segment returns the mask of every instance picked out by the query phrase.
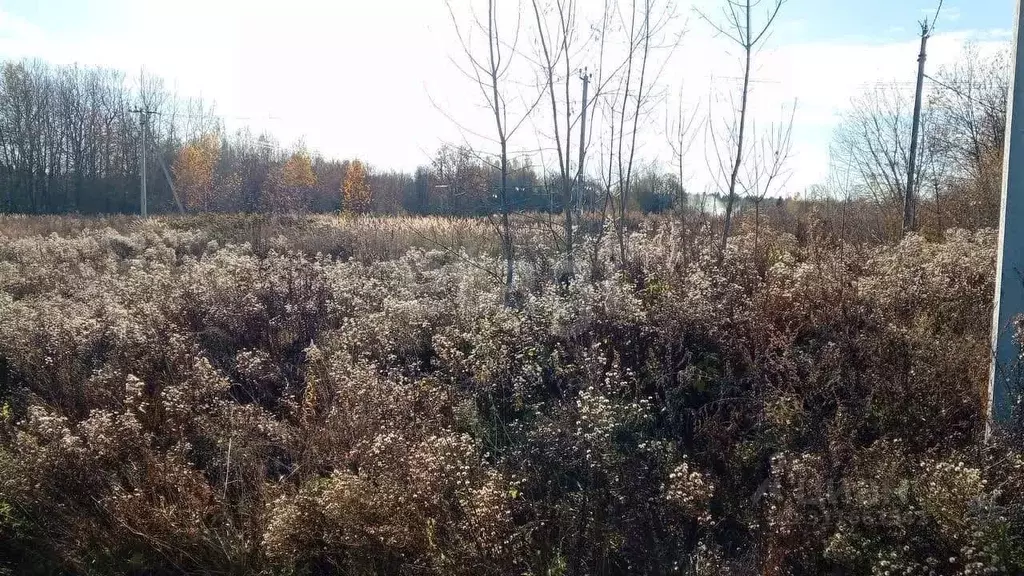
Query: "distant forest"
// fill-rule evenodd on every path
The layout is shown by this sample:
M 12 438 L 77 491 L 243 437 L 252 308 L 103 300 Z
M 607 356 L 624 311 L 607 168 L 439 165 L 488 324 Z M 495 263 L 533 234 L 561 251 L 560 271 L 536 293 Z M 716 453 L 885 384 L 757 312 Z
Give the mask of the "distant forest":
M 75 65 L 57 66 L 38 60 L 0 63 L 0 212 L 38 214 L 69 213 L 90 214 L 139 213 L 143 108 L 155 112 L 148 116 L 147 177 L 148 212 L 336 212 L 473 216 L 500 212 L 500 158 L 465 146 L 444 145 L 413 174 L 365 164 L 357 159 L 329 158 L 300 144 L 283 145 L 271 135 L 243 129 L 229 133 L 210 103 L 173 94 L 159 77 L 130 78 L 118 70 Z M 984 55 L 969 45 L 958 62 L 930 76 L 931 91 L 926 99 L 916 184 L 922 218 L 941 228 L 991 226 L 997 222 L 1008 81 L 1006 52 Z M 866 200 L 895 215 L 902 213 L 906 182 L 912 94 L 897 85 L 868 87 L 842 116 L 833 136 L 830 180 L 805 192 L 808 196 Z M 623 177 L 585 175 L 568 189 L 577 210 L 602 212 L 625 196 L 627 209 L 651 213 L 694 205 L 714 206 L 714 198 L 727 198 L 727 188 L 688 191 L 677 170 L 640 162 Z M 557 170 L 546 172 L 531 163 L 531 158 L 509 156 L 506 194 L 508 210 L 560 212 L 566 200 L 564 182 Z M 737 195 L 738 208 L 768 199 L 742 187 Z M 797 191 L 777 186 L 772 195 L 792 196 Z
M 179 210 L 169 181 L 173 181 L 182 209 L 192 211 L 265 212 L 328 212 L 342 210 L 358 212 L 469 215 L 494 213 L 500 173 L 493 160 L 464 147 L 443 146 L 431 161 L 411 174 L 367 166 L 358 160 L 327 158 L 302 146 L 284 147 L 270 135 L 242 130 L 229 134 L 210 106 L 201 100 L 181 98 L 165 89 L 161 79 L 130 80 L 124 73 L 109 69 L 50 65 L 40 61 L 4 62 L 0 82 L 0 211 L 11 213 L 138 213 L 140 209 L 140 153 L 142 130 L 140 108 L 157 111 L 148 117 L 147 162 L 148 211 L 154 213 Z M 526 158 L 512 160 L 507 195 L 514 210 L 561 211 L 562 198 Z M 649 212 L 665 211 L 683 192 L 677 178 L 650 169 L 636 177 L 632 197 L 634 208 Z M 599 208 L 602 196 L 597 183 L 584 182 L 576 191 L 581 208 Z

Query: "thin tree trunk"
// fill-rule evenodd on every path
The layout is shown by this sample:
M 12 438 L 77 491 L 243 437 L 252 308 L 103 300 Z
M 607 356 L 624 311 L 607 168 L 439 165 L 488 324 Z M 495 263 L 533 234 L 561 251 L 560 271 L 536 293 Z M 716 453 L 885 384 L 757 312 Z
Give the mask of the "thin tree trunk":
M 501 155 L 500 159 L 501 185 L 499 192 L 499 199 L 501 211 L 501 223 L 502 249 L 505 262 L 505 278 L 504 301 L 506 305 L 510 305 L 513 288 L 514 258 L 507 195 L 507 178 L 508 174 L 507 151 L 508 136 L 502 113 L 498 87 L 499 66 L 495 52 L 496 37 L 494 8 L 496 0 L 488 0 L 488 33 L 491 83 L 493 104 L 492 108 L 495 118 L 500 145 Z
M 626 174 L 624 199 L 631 187 L 632 170 L 635 157 L 637 132 L 641 105 L 643 100 L 643 92 L 650 45 L 650 0 L 645 0 L 644 9 L 644 44 L 635 111 L 633 122 L 633 128 L 631 136 L 630 152 Z M 620 243 L 622 251 L 622 260 L 621 265 L 625 266 L 625 259 L 624 244 Z M 623 233 L 625 230 L 625 219 L 623 218 Z M 623 206 L 623 217 L 626 209 Z
M 748 100 L 750 74 L 752 57 L 751 34 L 751 0 L 746 0 L 746 43 L 744 47 L 745 57 L 743 85 L 742 90 L 740 116 L 737 141 L 737 150 L 730 179 L 729 194 L 727 199 L 721 248 L 720 258 L 724 257 L 725 250 L 731 230 L 732 215 L 736 198 L 736 189 L 739 171 L 742 165 L 742 161 Z

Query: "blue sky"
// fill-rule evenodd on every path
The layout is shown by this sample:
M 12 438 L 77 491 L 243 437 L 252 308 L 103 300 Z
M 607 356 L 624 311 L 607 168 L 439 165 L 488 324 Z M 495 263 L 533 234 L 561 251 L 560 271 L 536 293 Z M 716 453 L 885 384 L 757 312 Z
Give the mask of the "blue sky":
M 179 92 L 214 100 L 232 128 L 246 124 L 275 133 L 285 144 L 300 140 L 333 156 L 360 157 L 376 165 L 408 169 L 425 162 L 441 141 L 459 141 L 463 136 L 448 115 L 471 127 L 488 121 L 479 108 L 478 92 L 460 76 L 449 59 L 460 54 L 443 0 L 289 0 L 285 2 L 242 0 L 177 0 L 172 2 L 137 0 L 0 0 L 0 58 L 38 57 L 55 61 L 112 66 L 136 75 L 141 68 L 164 77 Z M 934 13 L 934 0 L 787 0 L 771 44 L 756 62 L 755 77 L 773 82 L 757 86 L 752 110 L 762 125 L 777 119 L 780 107 L 798 98 L 793 186 L 799 188 L 824 179 L 831 132 L 850 100 L 872 82 L 913 79 L 916 66 L 918 20 Z M 687 103 L 705 102 L 712 76 L 715 88 L 728 89 L 721 78 L 740 75 L 735 56 L 693 13 L 689 0 L 677 0 L 681 22 L 689 16 L 688 35 L 661 78 L 667 94 L 677 94 L 680 83 L 691 95 Z M 929 56 L 929 70 L 955 61 L 964 42 L 974 40 L 995 48 L 1010 39 L 1015 0 L 946 0 Z M 648 127 L 643 152 L 647 157 L 666 160 L 663 116 Z M 713 13 L 722 0 L 691 0 Z M 536 146 L 534 134 L 518 144 L 523 150 Z M 458 8 L 474 0 L 452 0 Z M 707 165 L 702 158 L 693 158 L 694 166 Z
M 879 41 L 890 40 L 903 40 L 916 34 L 915 22 L 926 14 L 933 15 L 936 5 L 935 0 L 862 0 L 851 2 L 840 0 L 787 0 L 782 17 L 788 24 L 800 23 L 798 40 L 805 41 L 854 37 Z M 145 7 L 146 1 L 111 0 L 1 0 L 0 9 L 26 20 L 54 34 L 71 38 L 85 38 L 141 25 L 148 11 Z M 945 0 L 943 10 L 945 17 L 940 19 L 940 28 L 951 30 L 1010 29 L 1014 13 L 1014 0 Z M 383 4 L 402 5 L 398 0 L 381 0 Z M 159 26 L 159 21 L 148 21 L 151 26 Z
M 861 0 L 851 1 L 829 0 L 790 0 L 785 7 L 787 19 L 804 19 L 803 40 L 817 40 L 855 38 L 878 42 L 904 40 L 915 37 L 919 30 L 915 23 L 927 15 L 929 19 L 934 15 L 937 4 L 935 0 Z M 1010 29 L 1014 15 L 1014 0 L 945 0 L 937 27 L 940 31 Z

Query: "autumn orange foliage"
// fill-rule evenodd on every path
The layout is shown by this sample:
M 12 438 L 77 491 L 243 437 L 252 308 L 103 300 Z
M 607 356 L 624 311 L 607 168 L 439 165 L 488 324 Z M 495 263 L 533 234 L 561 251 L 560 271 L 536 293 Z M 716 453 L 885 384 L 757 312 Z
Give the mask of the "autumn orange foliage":
M 270 175 L 266 197 L 267 209 L 276 212 L 289 212 L 299 210 L 302 202 L 303 192 L 315 187 L 317 183 L 317 179 L 312 167 L 310 156 L 305 151 L 297 151 L 282 166 Z
M 354 160 L 350 164 L 342 184 L 342 210 L 351 213 L 368 213 L 372 207 L 372 194 L 367 181 L 367 172 L 364 164 L 358 160 Z
M 185 145 L 179 153 L 173 165 L 172 169 L 179 194 L 184 205 L 189 211 L 204 211 L 209 209 L 214 196 L 214 172 L 220 153 L 220 138 L 215 134 L 206 134 L 197 140 Z

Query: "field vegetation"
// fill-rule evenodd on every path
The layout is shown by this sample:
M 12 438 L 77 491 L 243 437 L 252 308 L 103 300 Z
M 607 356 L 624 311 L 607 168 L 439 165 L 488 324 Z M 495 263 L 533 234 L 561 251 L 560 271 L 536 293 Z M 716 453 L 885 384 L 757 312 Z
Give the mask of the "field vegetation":
M 723 256 L 717 251 L 719 221 L 631 215 L 623 263 L 616 235 L 581 234 L 573 280 L 558 280 L 559 248 L 542 217 L 518 217 L 514 291 L 505 298 L 501 239 L 487 220 L 430 217 L 218 216 L 139 218 L 1 217 L 0 225 L 0 566 L 12 574 L 998 574 L 1024 571 L 1024 457 L 1015 424 L 984 440 L 995 235 L 991 229 L 955 230 L 888 243 L 847 235 L 834 202 L 773 208 L 755 220 L 741 213 Z
M 795 190 L 792 172 L 817 169 L 793 155 L 797 103 L 768 102 L 763 69 L 785 0 L 723 0 L 692 19 L 729 45 L 742 67 L 716 71 L 708 94 L 674 93 L 682 71 L 667 64 L 689 26 L 674 1 L 474 0 L 448 9 L 460 52 L 452 57 L 478 102 L 447 113 L 464 140 L 440 145 L 411 173 L 334 157 L 243 128 L 230 131 L 209 103 L 176 95 L 157 77 L 28 60 L 0 66 L 0 575 L 508 575 L 943 575 L 1024 574 L 1024 434 L 1020 414 L 987 432 L 987 396 L 1009 65 L 992 42 L 967 47 L 958 62 L 932 70 L 919 107 L 903 81 L 873 84 L 839 114 L 825 183 Z M 346 91 L 384 91 L 345 71 Z

